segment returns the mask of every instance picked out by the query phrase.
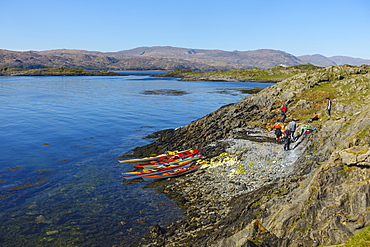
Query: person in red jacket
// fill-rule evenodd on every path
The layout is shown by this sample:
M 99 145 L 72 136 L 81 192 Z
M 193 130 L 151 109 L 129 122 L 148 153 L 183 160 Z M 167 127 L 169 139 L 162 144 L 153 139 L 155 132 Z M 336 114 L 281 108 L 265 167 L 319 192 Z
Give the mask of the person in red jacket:
M 312 118 L 310 118 L 310 122 L 315 121 L 319 119 L 319 117 L 317 113 L 316 112 Z
M 287 106 L 287 104 L 285 104 L 280 108 L 281 112 L 280 115 L 281 113 L 282 117 L 280 121 L 280 122 L 284 122 L 286 118 L 286 113 L 288 109 Z

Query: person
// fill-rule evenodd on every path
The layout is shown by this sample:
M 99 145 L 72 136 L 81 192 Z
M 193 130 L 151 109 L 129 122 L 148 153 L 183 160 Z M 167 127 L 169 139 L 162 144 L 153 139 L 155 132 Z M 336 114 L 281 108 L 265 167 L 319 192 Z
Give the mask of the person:
M 286 151 L 290 150 L 291 137 L 291 133 L 289 129 L 286 129 L 283 134 L 282 137 L 283 135 L 282 139 L 284 143 L 284 151 Z
M 292 120 L 290 123 L 289 121 L 288 128 L 290 130 L 292 139 L 293 141 L 295 137 L 294 138 L 294 134 L 296 130 L 296 122 Z
M 310 122 L 315 121 L 319 119 L 319 117 L 317 113 L 313 114 L 315 115 L 310 119 Z
M 328 99 L 327 97 L 327 108 L 328 116 L 330 119 L 331 116 L 331 112 L 332 102 L 329 97 Z
M 274 124 L 273 128 L 275 128 L 276 141 L 279 141 L 282 135 L 281 126 L 282 128 L 281 123 L 278 122 Z
M 280 122 L 284 122 L 286 118 L 286 114 L 288 107 L 287 109 L 287 104 L 285 104 L 280 108 L 281 112 L 280 115 L 281 113 L 282 117 L 280 121 Z

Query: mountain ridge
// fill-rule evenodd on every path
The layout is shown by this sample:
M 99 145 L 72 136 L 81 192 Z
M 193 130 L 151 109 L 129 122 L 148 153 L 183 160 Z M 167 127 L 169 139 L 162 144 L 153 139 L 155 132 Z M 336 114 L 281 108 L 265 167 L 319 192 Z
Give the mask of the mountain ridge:
M 354 58 L 355 57 L 343 56 L 335 56 L 327 57 L 320 54 L 316 54 L 312 55 L 306 55 L 298 56 L 298 57 L 301 61 L 309 63 L 316 66 L 323 67 L 332 66 L 343 65 L 347 64 L 350 65 L 359 66 L 363 64 L 370 65 L 370 59 Z
M 236 70 L 254 68 L 258 68 L 262 69 L 271 68 L 277 65 L 286 66 L 291 66 L 310 63 L 317 66 L 326 67 L 331 65 L 348 64 L 353 65 L 366 64 L 370 64 L 370 60 L 342 56 L 326 57 L 318 54 L 314 55 L 295 56 L 289 53 L 283 51 L 270 49 L 262 49 L 246 51 L 229 51 L 186 48 L 167 46 L 154 46 L 150 47 L 139 47 L 127 50 L 123 50 L 116 52 L 106 52 L 68 49 L 62 49 L 39 51 L 15 51 L 0 49 L 0 67 L 13 67 L 25 69 L 66 67 L 93 70 L 99 69 L 110 70 L 168 70 L 189 69 L 197 71 L 230 70 Z

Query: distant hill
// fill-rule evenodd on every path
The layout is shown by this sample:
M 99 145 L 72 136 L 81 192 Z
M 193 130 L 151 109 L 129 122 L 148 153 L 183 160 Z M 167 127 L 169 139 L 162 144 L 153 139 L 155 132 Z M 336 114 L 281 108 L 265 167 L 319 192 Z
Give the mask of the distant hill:
M 316 55 L 308 55 L 298 56 L 298 58 L 302 61 L 312 64 L 316 66 L 325 67 L 332 65 L 337 65 L 335 62 L 324 56 L 319 54 L 314 54 Z
M 222 70 L 238 69 L 259 68 L 271 68 L 277 65 L 290 66 L 304 63 L 291 54 L 281 51 L 264 49 L 252 51 L 233 51 L 211 50 L 191 49 L 172 47 L 160 47 L 141 47 L 133 49 L 116 52 L 102 52 L 78 50 L 60 50 L 38 51 L 31 51 L 21 52 L 5 50 L 0 50 L 0 67 L 14 67 L 26 69 L 37 68 L 51 68 L 60 67 L 90 69 L 127 70 L 169 70 L 188 69 L 201 71 Z
M 318 54 L 314 54 L 316 55 L 308 55 L 298 56 L 298 57 L 301 61 L 322 67 L 326 67 L 332 65 L 336 66 L 337 65 L 343 65 L 347 64 L 357 66 L 359 66 L 363 64 L 370 65 L 370 60 L 345 56 L 338 56 L 326 57 L 322 55 Z
M 171 47 L 167 46 L 168 47 L 143 47 L 117 52 L 120 54 L 128 56 L 141 57 L 155 57 L 179 59 L 195 63 L 207 64 L 215 68 L 232 69 L 261 68 L 270 68 L 279 65 L 289 66 L 302 64 L 301 60 L 290 54 L 282 51 L 267 49 L 263 49 L 252 51 L 229 51 L 215 50 L 191 49 Z
M 370 65 L 370 60 L 368 59 L 355 58 L 351 57 L 343 56 L 333 56 L 328 58 L 333 61 L 338 65 L 342 65 L 347 64 L 352 65 L 359 66 L 363 64 Z
M 291 54 L 282 51 L 269 49 L 262 49 L 250 51 L 230 51 L 182 48 L 167 46 L 156 46 L 152 47 L 140 47 L 133 49 L 114 52 L 105 52 L 78 50 L 68 50 L 64 49 L 43 51 L 28 51 L 22 52 L 6 50 L 0 50 L 0 67 L 13 67 L 25 69 L 54 68 L 66 67 L 67 68 L 76 68 L 88 70 L 173 70 L 188 69 L 198 71 L 229 70 L 236 70 L 254 68 L 266 69 L 267 68 L 272 68 L 277 65 L 284 66 L 291 66 L 309 63 L 318 66 L 325 67 L 331 65 L 351 64 L 350 65 L 370 64 L 370 60 L 356 58 L 337 56 L 329 58 L 318 54 L 314 55 L 308 55 L 297 57 Z

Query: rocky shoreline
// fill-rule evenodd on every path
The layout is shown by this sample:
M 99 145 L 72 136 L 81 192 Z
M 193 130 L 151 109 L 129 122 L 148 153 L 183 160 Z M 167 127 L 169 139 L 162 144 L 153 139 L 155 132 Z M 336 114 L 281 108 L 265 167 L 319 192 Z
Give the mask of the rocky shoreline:
M 164 130 L 148 137 L 155 139 L 151 144 L 133 150 L 134 156 L 146 156 L 151 153 L 161 153 L 167 150 L 203 148 L 207 152 L 206 164 L 196 173 L 173 179 L 147 184 L 177 201 L 178 205 L 183 208 L 187 218 L 174 222 L 167 226 L 155 226 L 139 245 L 146 246 L 285 246 L 311 246 L 340 244 L 360 230 L 370 225 L 370 163 L 370 126 L 368 122 L 370 115 L 370 66 L 336 66 L 298 74 L 263 90 L 256 94 L 244 98 L 237 103 L 225 106 L 183 127 L 173 130 Z M 292 150 L 284 151 L 282 145 L 274 141 L 271 125 L 280 119 L 279 110 L 282 104 L 288 104 L 287 122 L 294 120 L 301 126 L 310 125 L 317 130 L 292 144 Z M 334 114 L 330 119 L 326 115 L 325 104 L 327 96 L 334 100 Z M 320 120 L 312 123 L 309 120 L 314 111 L 320 115 Z
M 195 173 L 172 180 L 165 183 L 161 182 L 149 184 L 152 187 L 156 187 L 158 192 L 163 193 L 171 199 L 175 199 L 180 207 L 186 212 L 187 218 L 175 222 L 167 226 L 156 226 L 151 228 L 151 233 L 142 244 L 146 246 L 198 246 L 201 242 L 203 246 L 208 246 L 207 231 L 212 232 L 221 227 L 228 229 L 230 222 L 223 222 L 230 213 L 238 204 L 235 198 L 243 197 L 268 185 L 275 184 L 281 179 L 294 172 L 297 168 L 293 165 L 306 149 L 306 141 L 300 142 L 294 150 L 284 152 L 282 143 L 275 141 L 273 133 L 258 129 L 241 129 L 232 136 L 227 139 L 220 141 L 227 146 L 224 153 L 210 159 Z M 283 190 L 276 193 L 284 193 Z M 293 143 L 292 147 L 299 142 Z M 201 232 L 201 237 L 197 234 Z M 215 143 L 211 145 L 219 145 Z
M 216 82 L 218 81 L 237 82 L 249 82 L 268 83 L 276 83 L 282 81 L 282 79 L 258 79 L 247 77 L 242 77 L 222 76 L 200 76 L 194 75 L 192 76 L 187 76 L 183 78 L 179 79 L 182 81 L 212 81 Z
M 258 79 L 251 76 L 231 76 L 219 74 L 213 75 L 207 74 L 209 73 L 194 72 L 190 70 L 181 70 L 177 71 L 174 71 L 166 73 L 155 75 L 153 76 L 156 77 L 163 77 L 161 76 L 169 77 L 180 78 L 180 81 L 211 81 L 215 82 L 219 81 L 236 82 L 249 82 L 270 83 L 276 83 L 280 81 L 282 81 L 282 79 Z
M 276 83 L 288 78 L 296 74 L 300 73 L 315 70 L 319 68 L 312 65 L 299 65 L 288 67 L 278 66 L 268 69 L 261 69 L 255 68 L 240 70 L 217 71 L 203 72 L 198 72 L 187 69 L 178 70 L 172 71 L 166 73 L 155 75 L 155 77 L 163 77 L 161 76 L 169 77 L 180 78 L 181 81 L 217 81 L 240 82 L 248 82 L 271 83 Z

